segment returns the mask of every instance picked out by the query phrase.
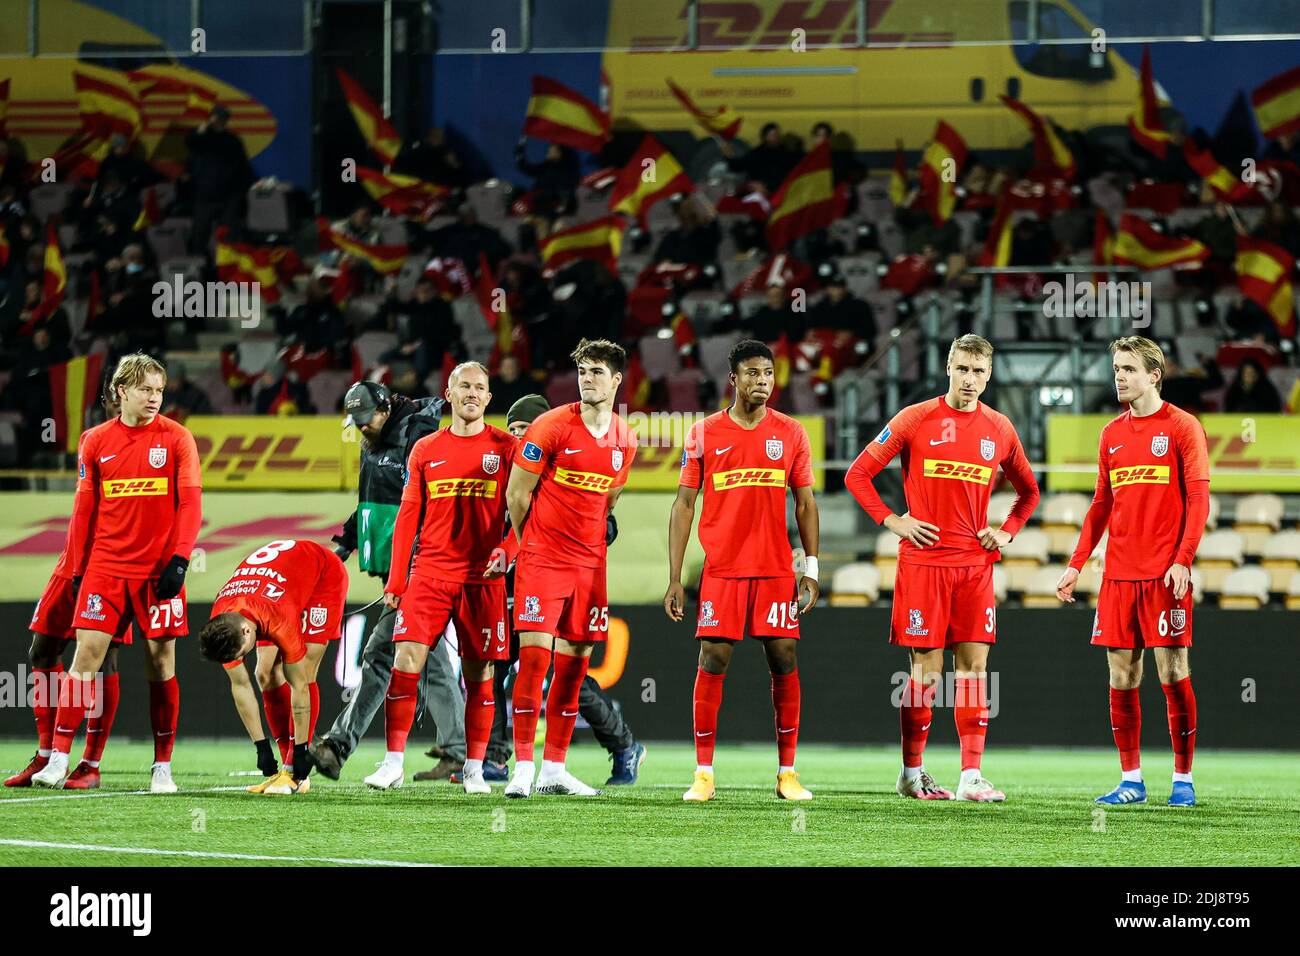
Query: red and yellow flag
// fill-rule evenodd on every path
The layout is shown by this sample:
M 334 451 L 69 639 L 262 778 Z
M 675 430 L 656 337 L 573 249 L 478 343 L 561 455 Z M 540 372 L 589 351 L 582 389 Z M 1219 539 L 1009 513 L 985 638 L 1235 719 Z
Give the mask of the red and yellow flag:
M 99 399 L 104 352 L 73 358 L 67 362 L 52 366 L 48 370 L 55 431 L 55 441 L 68 453 L 76 453 L 88 409 Z
M 396 130 L 361 85 L 340 68 L 336 68 L 336 73 L 351 113 L 368 146 L 385 165 L 392 165 L 401 149 L 402 141 Z
M 356 171 L 358 179 L 367 193 L 384 208 L 396 215 L 423 215 L 433 203 L 437 203 L 451 192 L 447 188 L 409 175 L 386 173 L 359 166 Z
M 956 190 L 957 178 L 966 160 L 968 151 L 963 139 L 954 129 L 943 121 L 939 121 L 932 140 L 923 155 L 919 172 L 922 202 L 936 226 L 941 226 L 950 219 L 957 203 Z
M 784 249 L 797 238 L 819 229 L 828 227 L 844 209 L 845 197 L 835 190 L 832 171 L 830 143 L 824 141 L 806 155 L 785 179 L 772 200 L 772 211 L 768 219 L 766 230 L 769 247 L 773 252 Z
M 592 102 L 567 86 L 547 77 L 533 76 L 532 81 L 532 94 L 527 107 L 524 129 L 525 135 L 593 153 L 599 152 L 610 137 L 610 117 Z
M 980 265 L 984 267 L 1004 267 L 1010 265 L 1012 244 L 1012 203 L 1009 199 L 1009 186 L 1000 197 L 980 259 Z
M 502 358 L 512 355 L 517 359 L 522 369 L 527 370 L 531 365 L 530 349 L 526 329 L 522 324 L 516 324 L 509 307 L 508 297 L 505 290 L 496 285 L 492 268 L 485 253 L 479 252 L 478 274 L 474 287 L 475 298 L 488 326 L 495 334 L 493 347 L 489 361 L 489 367 L 496 370 Z
M 162 215 L 157 193 L 157 186 L 149 186 L 144 192 L 141 211 L 132 227 L 132 231 L 141 231 L 161 221 Z
M 716 135 L 728 139 L 736 138 L 744 118 L 726 105 L 722 105 L 712 110 L 705 110 L 696 105 L 689 95 L 670 78 L 666 78 L 666 82 L 673 95 L 688 113 L 711 135 Z
M 1220 164 L 1209 149 L 1201 149 L 1190 136 L 1184 140 L 1183 148 L 1184 156 L 1188 164 L 1214 192 L 1217 197 L 1228 202 L 1237 202 L 1247 197 L 1254 191 L 1253 186 L 1245 182 Z
M 1300 130 L 1300 66 L 1272 78 L 1252 92 L 1252 102 L 1260 129 L 1265 138 L 1275 138 Z
M 623 382 L 623 393 L 624 401 L 630 411 L 643 411 L 647 409 L 651 396 L 652 384 L 648 377 L 643 364 L 638 353 L 634 352 L 629 356 Z
M 1002 94 L 1001 101 L 1024 121 L 1033 136 L 1035 165 L 1053 170 L 1064 179 L 1073 179 L 1077 169 L 1073 155 L 1058 134 L 1049 119 L 1039 115 L 1021 101 Z
M 138 137 L 142 127 L 140 97 L 135 85 L 127 75 L 107 70 L 99 70 L 93 75 L 74 69 L 73 76 L 78 103 L 78 109 L 86 129 L 94 132 L 101 138 L 106 139 L 114 134 L 122 134 L 131 142 Z
M 549 272 L 554 272 L 567 263 L 579 259 L 591 259 L 601 263 L 613 274 L 617 275 L 617 262 L 621 249 L 622 235 L 627 223 L 621 217 L 611 215 L 557 232 L 541 242 L 540 249 L 545 268 Z
M 33 319 L 42 319 L 51 315 L 61 304 L 64 298 L 67 284 L 66 268 L 59 245 L 56 226 L 52 223 L 47 226 L 47 238 L 44 256 L 44 265 L 42 289 L 42 299 L 37 309 L 33 310 Z
M 1296 328 L 1292 279 L 1295 259 L 1286 249 L 1264 240 L 1238 236 L 1235 265 L 1239 287 L 1244 295 L 1269 313 L 1284 338 L 1295 336 Z
M 280 299 L 278 284 L 280 276 L 272 257 L 273 251 L 270 247 L 259 247 L 248 244 L 227 241 L 228 231 L 224 226 L 217 229 L 216 264 L 218 277 L 224 282 L 255 282 L 259 284 L 259 296 L 271 305 Z
M 1136 266 L 1145 270 L 1167 268 L 1179 265 L 1202 262 L 1209 257 L 1209 249 L 1196 239 L 1171 237 L 1159 232 L 1147 221 L 1132 213 L 1125 213 L 1121 218 L 1112 251 L 1112 259 L 1115 264 Z
M 321 216 L 317 220 L 317 231 L 321 250 L 336 249 L 368 263 L 375 272 L 382 274 L 394 273 L 400 270 L 410 252 L 407 244 L 369 244 L 351 237 L 333 228 L 329 220 Z
M 679 193 L 690 193 L 694 191 L 694 185 L 672 153 L 653 134 L 647 134 L 636 152 L 618 175 L 610 193 L 608 207 L 611 211 L 635 217 L 644 229 L 648 211 L 655 203 Z
M 1141 68 L 1139 98 L 1134 111 L 1128 118 L 1128 126 L 1133 139 L 1146 150 L 1161 159 L 1165 158 L 1167 146 L 1171 136 L 1164 130 L 1159 111 L 1159 103 L 1152 74 L 1149 47 L 1144 47 Z
M 895 208 L 902 208 L 907 196 L 907 169 L 902 142 L 898 141 L 896 147 L 895 161 L 890 176 L 888 191 L 889 197 Z

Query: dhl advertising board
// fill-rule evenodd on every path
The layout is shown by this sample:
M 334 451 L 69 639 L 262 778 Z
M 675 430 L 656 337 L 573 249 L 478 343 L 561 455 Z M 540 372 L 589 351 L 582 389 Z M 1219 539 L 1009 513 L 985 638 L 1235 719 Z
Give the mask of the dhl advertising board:
M 1285 415 L 1206 414 L 1198 417 L 1206 432 L 1212 492 L 1300 492 L 1300 417 Z M 1091 491 L 1095 488 L 1098 445 L 1101 429 L 1114 415 L 1053 415 L 1048 418 L 1048 465 L 1086 466 L 1090 470 L 1067 473 L 1053 473 L 1048 476 L 1048 486 L 1053 491 Z M 1149 466 L 1112 473 L 1112 485 L 1159 480 L 1168 477 L 1168 462 L 1154 455 Z
M 357 488 L 361 436 L 358 430 L 331 416 L 276 417 L 264 416 L 196 416 L 185 421 L 196 439 L 205 489 L 265 491 L 339 491 Z M 689 415 L 665 415 L 668 424 L 660 429 L 656 416 L 632 415 L 628 422 L 640 442 L 627 487 L 629 491 L 671 491 L 676 490 L 685 431 L 695 419 Z M 820 490 L 824 483 L 825 422 L 818 416 L 797 417 L 808 433 L 813 454 L 815 489 Z M 504 429 L 506 424 L 504 416 L 488 416 L 488 422 Z

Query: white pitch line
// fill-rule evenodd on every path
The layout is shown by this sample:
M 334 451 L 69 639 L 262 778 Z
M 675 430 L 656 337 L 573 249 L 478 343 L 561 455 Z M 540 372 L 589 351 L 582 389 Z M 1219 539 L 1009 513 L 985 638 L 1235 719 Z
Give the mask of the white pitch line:
M 323 857 L 306 857 L 185 850 L 169 850 L 153 848 L 121 847 L 86 844 L 73 844 L 42 841 L 0 839 L 0 846 L 88 851 L 141 855 L 178 856 L 191 858 L 293 863 L 329 863 L 347 865 L 391 867 L 441 867 L 445 864 L 372 859 Z
M 150 790 L 141 789 L 133 791 L 108 791 L 77 793 L 55 793 L 41 796 L 12 798 L 0 798 L 0 807 L 11 804 L 52 801 L 94 799 L 144 795 L 157 796 Z M 246 790 L 240 786 L 226 786 L 224 787 L 214 787 L 201 790 L 178 790 L 177 794 L 161 796 L 196 795 L 209 793 Z

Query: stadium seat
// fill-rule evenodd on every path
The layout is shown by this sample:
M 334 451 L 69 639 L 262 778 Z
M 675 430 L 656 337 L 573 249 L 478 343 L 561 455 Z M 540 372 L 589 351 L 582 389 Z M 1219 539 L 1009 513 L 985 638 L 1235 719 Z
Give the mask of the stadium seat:
M 727 300 L 724 292 L 717 290 L 695 290 L 682 297 L 681 304 L 682 309 L 695 326 L 697 332 L 713 327 L 722 317 L 721 307 Z
M 1220 598 L 1220 607 L 1228 609 L 1257 609 L 1267 604 L 1269 588 L 1269 574 L 1261 568 L 1252 566 L 1235 569 L 1223 581 Z
M 731 350 L 743 337 L 739 332 L 702 337 L 698 343 L 698 359 L 701 367 L 710 380 L 716 383 L 725 382 L 730 372 L 728 356 Z
M 292 188 L 288 183 L 279 182 L 270 187 L 255 186 L 249 189 L 247 196 L 247 205 L 246 226 L 250 231 L 258 233 L 288 233 L 292 231 L 293 225 L 289 198 Z
M 814 388 L 812 380 L 813 372 L 797 372 L 790 375 L 787 390 L 793 415 L 816 415 L 821 414 L 822 410 L 819 397 Z
M 1225 529 L 1212 532 L 1203 538 L 1198 553 L 1197 567 L 1204 576 L 1204 586 L 1207 593 L 1216 594 L 1220 592 L 1223 583 L 1227 576 L 1244 562 L 1242 537 L 1235 530 Z
M 424 270 L 425 263 L 421 257 L 411 256 L 406 259 L 398 273 L 396 279 L 398 299 L 408 299 L 414 292 L 415 286 Z
M 1077 581 L 1075 588 L 1076 601 L 1086 599 L 1089 606 L 1096 607 L 1098 602 L 1098 597 L 1102 581 L 1102 566 L 1100 562 L 1090 561 L 1085 563 Z
M 1054 494 L 1047 497 L 1041 508 L 1042 521 L 1041 530 L 1048 535 L 1050 555 L 1069 556 L 1075 547 L 1091 499 L 1084 494 L 1075 492 Z
M 376 293 L 353 296 L 348 300 L 344 308 L 345 318 L 350 327 L 354 329 L 365 328 L 378 313 L 384 304 L 384 296 Z
M 408 241 L 406 223 L 404 219 L 391 216 L 378 216 L 373 218 L 373 225 L 379 233 L 381 243 L 389 245 L 405 245 Z
M 188 235 L 178 226 L 161 223 L 148 228 L 146 235 L 147 240 L 157 262 L 161 263 L 171 259 L 182 258 L 187 254 Z
M 1300 531 L 1288 530 L 1272 535 L 1267 541 L 1263 551 L 1261 565 L 1270 575 L 1270 591 L 1277 592 L 1285 591 L 1294 573 L 1300 569 Z
M 700 385 L 704 378 L 703 374 L 699 369 L 691 368 L 677 371 L 666 378 L 668 400 L 667 405 L 670 410 L 676 412 L 692 412 L 704 410 L 700 398 Z
M 1207 516 L 1206 529 L 1212 531 L 1216 529 L 1221 511 L 1221 503 L 1219 497 L 1210 493 L 1209 504 L 1209 511 Z
M 1056 585 L 1064 571 L 1064 565 L 1037 568 L 1027 577 L 1022 602 L 1025 607 L 1039 608 L 1060 606 L 1060 602 L 1056 595 Z
M 550 378 L 545 389 L 545 396 L 552 408 L 562 405 L 579 401 L 580 397 L 577 384 L 577 379 L 572 371 L 558 372 Z
M 1237 499 L 1233 517 L 1233 529 L 1243 538 L 1243 552 L 1245 556 L 1254 557 L 1262 554 L 1268 538 L 1281 527 L 1285 506 L 1281 497 L 1274 494 L 1250 494 Z
M 177 274 L 181 275 L 184 281 L 201 281 L 205 262 L 204 258 L 197 256 L 181 256 L 172 258 L 162 262 L 159 267 L 159 278 L 165 281 L 171 280 Z
M 1017 592 L 1027 592 L 1036 572 L 1048 562 L 1048 536 L 1042 531 L 1031 528 L 1024 528 L 1013 542 L 1003 549 L 1001 565 L 1007 572 L 1009 590 Z
M 839 607 L 871 605 L 878 599 L 880 588 L 880 574 L 876 567 L 866 562 L 856 562 L 837 568 L 832 577 L 829 601 L 831 606 Z
M 998 563 L 993 566 L 993 584 L 995 600 L 1000 604 L 1006 601 L 1008 592 L 1008 577 L 1007 573 Z
M 670 336 L 665 338 L 654 333 L 640 338 L 638 342 L 638 352 L 647 378 L 653 381 L 663 380 L 681 369 L 681 365 L 677 342 Z
M 1300 610 L 1300 572 L 1296 572 L 1291 578 L 1286 591 L 1286 607 L 1290 610 Z
M 352 379 L 351 372 L 346 370 L 324 370 L 311 377 L 306 384 L 311 401 L 320 415 L 332 415 L 340 410 L 342 399 L 351 383 Z
M 492 226 L 498 226 L 506 220 L 509 212 L 508 205 L 511 193 L 511 186 L 503 180 L 493 178 L 467 187 L 465 191 L 467 200 L 475 210 L 481 223 Z
M 997 492 L 990 497 L 987 515 L 989 526 L 997 528 L 1005 521 L 1015 500 L 1015 494 L 1011 492 Z
M 1202 603 L 1204 599 L 1205 595 L 1204 575 L 1194 566 L 1191 570 L 1191 585 L 1193 593 L 1193 601 L 1194 605 Z
M 48 183 L 34 187 L 29 193 L 30 211 L 40 222 L 43 228 L 51 215 L 63 213 L 67 203 L 68 196 L 72 189 L 71 185 L 67 183 Z
M 898 560 L 898 552 L 901 539 L 891 531 L 883 530 L 876 536 L 874 563 L 875 567 L 879 573 L 879 586 L 882 591 L 893 592 L 896 575 Z
M 397 345 L 397 336 L 393 333 L 381 331 L 369 331 L 361 334 L 353 341 L 353 350 L 363 378 L 379 364 L 380 356 Z

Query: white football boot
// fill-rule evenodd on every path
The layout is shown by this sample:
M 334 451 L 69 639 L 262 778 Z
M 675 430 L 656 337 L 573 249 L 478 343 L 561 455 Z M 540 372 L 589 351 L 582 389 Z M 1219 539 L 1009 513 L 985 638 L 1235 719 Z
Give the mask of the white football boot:
M 67 755 L 53 750 L 46 765 L 43 769 L 32 776 L 31 781 L 36 786 L 49 788 L 62 789 L 69 773 L 69 759 Z
M 550 774 L 543 773 L 538 777 L 536 789 L 538 794 L 551 795 L 563 795 L 588 797 L 601 795 L 602 791 L 589 786 L 579 780 L 566 770 Z
M 368 787 L 381 790 L 396 790 L 402 787 L 404 780 L 404 763 L 390 759 L 386 757 L 375 771 L 365 778 L 364 782 Z
M 155 793 L 169 794 L 177 792 L 178 786 L 173 780 L 169 764 L 154 763 L 151 769 L 151 777 L 150 792 Z
M 532 792 L 535 772 L 535 764 L 531 761 L 517 761 L 511 778 L 505 789 L 505 796 L 509 798 L 528 798 Z

